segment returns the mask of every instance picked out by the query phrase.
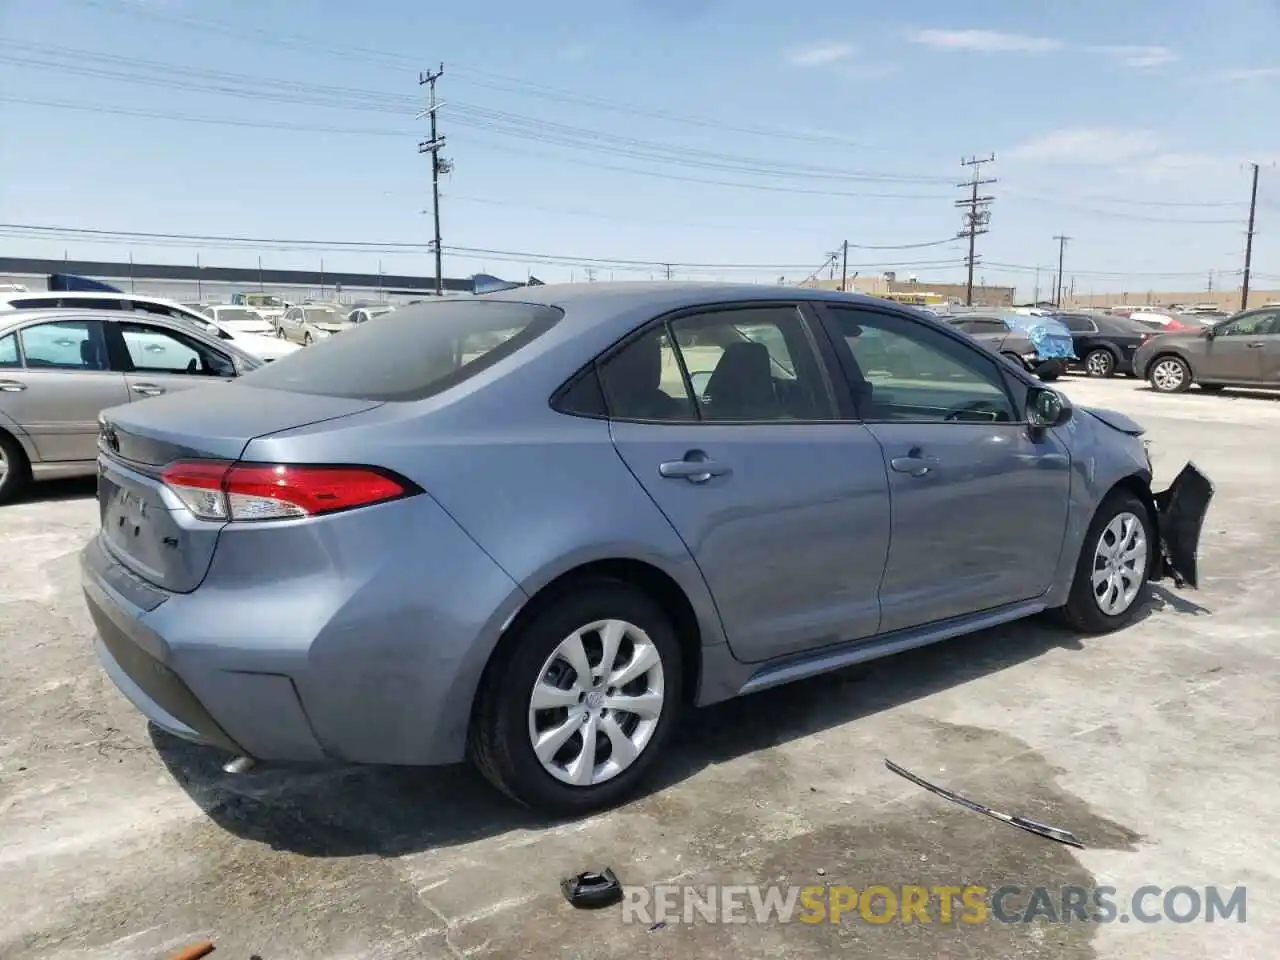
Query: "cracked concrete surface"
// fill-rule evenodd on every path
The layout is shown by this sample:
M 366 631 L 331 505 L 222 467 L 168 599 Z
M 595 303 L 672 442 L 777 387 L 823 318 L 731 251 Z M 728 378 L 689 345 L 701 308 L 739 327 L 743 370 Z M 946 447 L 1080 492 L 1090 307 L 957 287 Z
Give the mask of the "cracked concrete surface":
M 1082 639 L 1036 619 L 689 714 L 651 792 L 622 809 L 574 823 L 547 824 L 509 806 L 467 770 L 271 769 L 232 778 L 218 772 L 219 755 L 152 732 L 103 677 L 90 651 L 90 624 L 78 592 L 75 553 L 97 521 L 91 484 L 55 484 L 0 512 L 0 904 L 0 955 L 55 960 L 165 957 L 187 943 L 209 937 L 227 958 L 616 957 L 827 957 L 849 948 L 884 958 L 1238 958 L 1264 956 L 1278 934 L 1274 787 L 1280 777 L 1275 573 L 1280 569 L 1275 479 L 1280 473 L 1280 400 L 1261 395 L 1157 396 L 1124 379 L 1064 384 L 1076 402 L 1123 410 L 1148 425 L 1160 482 L 1193 458 L 1218 487 L 1202 542 L 1203 589 L 1185 594 L 1156 587 L 1149 615 L 1121 635 Z M 623 925 L 618 911 L 577 912 L 562 902 L 560 876 L 612 864 L 626 883 L 923 885 L 1114 886 L 1124 894 L 1144 885 L 1248 885 L 1247 923 L 874 925 L 854 919 L 837 925 Z M 886 771 L 886 754 L 917 773 L 1005 810 L 1065 826 L 1086 841 L 1082 852 L 1051 843 L 947 803 Z

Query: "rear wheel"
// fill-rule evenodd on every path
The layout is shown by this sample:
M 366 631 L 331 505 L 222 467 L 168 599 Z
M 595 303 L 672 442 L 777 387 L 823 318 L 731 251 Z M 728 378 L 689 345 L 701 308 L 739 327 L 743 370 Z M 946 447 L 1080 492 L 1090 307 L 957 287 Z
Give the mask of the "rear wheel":
M 1111 352 L 1104 348 L 1096 348 L 1085 355 L 1084 363 L 1088 377 L 1109 378 L 1114 376 L 1116 368 L 1115 358 Z
M 1148 378 L 1154 391 L 1168 393 L 1182 393 L 1188 390 L 1192 382 L 1192 373 L 1186 362 L 1176 355 L 1167 354 L 1154 359 L 1148 373 Z
M 554 816 L 571 816 L 614 805 L 633 792 L 660 755 L 674 725 L 682 695 L 682 663 L 679 642 L 668 618 L 648 596 L 616 580 L 593 580 L 563 594 L 523 624 L 486 673 L 473 719 L 469 748 L 474 763 L 493 784 L 519 802 Z
M 1140 610 L 1150 573 L 1151 558 L 1156 536 L 1145 503 L 1128 490 L 1116 490 L 1107 496 L 1097 510 L 1083 543 L 1067 604 L 1060 611 L 1064 620 L 1075 629 L 1087 633 L 1103 633 L 1120 629 L 1130 624 Z
M 30 468 L 24 451 L 15 439 L 5 431 L 0 430 L 0 504 L 10 501 L 20 494 L 30 481 Z

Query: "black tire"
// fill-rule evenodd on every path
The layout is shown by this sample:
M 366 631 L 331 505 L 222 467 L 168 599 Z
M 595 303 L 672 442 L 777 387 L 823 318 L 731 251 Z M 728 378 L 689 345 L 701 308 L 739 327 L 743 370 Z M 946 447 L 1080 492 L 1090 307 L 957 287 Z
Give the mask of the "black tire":
M 0 476 L 0 504 L 10 502 L 23 492 L 30 481 L 30 466 L 24 451 L 16 439 L 5 431 L 0 430 L 0 454 L 5 468 L 3 476 Z
M 1153 359 L 1147 369 L 1147 378 L 1154 391 L 1165 393 L 1185 393 L 1193 383 L 1193 374 L 1185 360 L 1175 354 L 1166 353 Z M 1180 369 L 1180 376 L 1176 379 L 1162 377 L 1159 373 L 1167 366 Z
M 1113 353 L 1105 348 L 1095 348 L 1087 353 L 1083 361 L 1086 372 L 1089 377 L 1104 378 L 1110 378 L 1114 376 L 1116 371 L 1116 359 Z
M 675 630 L 661 608 L 643 592 L 616 580 L 602 579 L 575 584 L 572 590 L 561 593 L 516 629 L 484 674 L 473 715 L 468 744 L 471 759 L 488 781 L 517 802 L 554 817 L 574 817 L 618 804 L 636 790 L 660 755 L 677 722 L 682 696 L 682 651 Z M 587 624 L 606 619 L 622 619 L 644 631 L 659 653 L 663 676 L 663 705 L 654 732 L 633 763 L 613 778 L 593 786 L 574 786 L 561 782 L 546 770 L 534 752 L 529 730 L 529 703 L 534 684 L 540 681 L 543 665 L 564 639 Z
M 1056 368 L 1048 370 L 1041 374 L 1037 374 L 1037 377 L 1043 382 L 1053 382 L 1059 379 L 1062 374 L 1061 370 Z
M 304 333 L 303 344 L 304 346 L 308 346 L 312 345 L 313 341 L 312 335 L 308 332 Z
M 276 327 L 275 331 L 277 338 L 282 339 L 287 339 L 285 331 L 282 327 Z
M 1129 490 L 1116 490 L 1109 494 L 1099 506 L 1083 541 L 1067 603 L 1058 612 L 1067 625 L 1082 633 L 1101 634 L 1121 629 L 1131 624 L 1140 612 L 1146 599 L 1153 561 L 1157 551 L 1156 534 L 1145 503 Z M 1136 516 L 1141 523 L 1147 546 L 1146 564 L 1136 596 L 1127 608 L 1114 615 L 1104 611 L 1094 590 L 1092 581 L 1098 547 L 1109 524 L 1118 516 L 1125 513 Z

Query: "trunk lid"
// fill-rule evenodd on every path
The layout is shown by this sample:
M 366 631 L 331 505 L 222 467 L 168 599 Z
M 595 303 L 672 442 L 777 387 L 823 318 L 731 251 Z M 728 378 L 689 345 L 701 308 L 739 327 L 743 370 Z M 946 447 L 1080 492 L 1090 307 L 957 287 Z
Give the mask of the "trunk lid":
M 282 431 L 357 414 L 381 406 L 378 402 L 265 390 L 234 384 L 218 390 L 197 388 L 106 410 L 100 416 L 98 495 L 102 538 L 112 555 L 146 581 L 169 591 L 185 593 L 197 588 L 207 572 L 223 523 L 201 520 L 192 515 L 160 479 L 164 466 L 178 459 L 238 460 L 251 440 Z

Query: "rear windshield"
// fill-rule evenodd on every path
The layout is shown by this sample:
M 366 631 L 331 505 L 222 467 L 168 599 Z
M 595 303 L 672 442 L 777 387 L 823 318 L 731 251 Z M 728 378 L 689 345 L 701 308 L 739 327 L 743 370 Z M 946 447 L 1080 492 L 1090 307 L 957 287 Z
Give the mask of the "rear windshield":
M 553 326 L 563 314 L 559 309 L 543 305 L 475 299 L 420 304 L 392 312 L 375 324 L 362 324 L 292 354 L 239 379 L 247 385 L 294 392 L 373 401 L 414 401 L 440 393 L 511 355 Z

